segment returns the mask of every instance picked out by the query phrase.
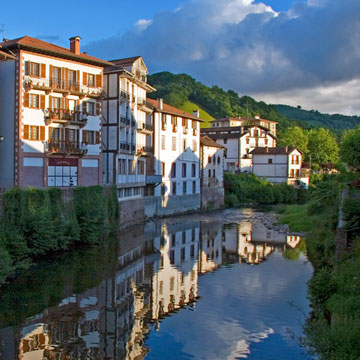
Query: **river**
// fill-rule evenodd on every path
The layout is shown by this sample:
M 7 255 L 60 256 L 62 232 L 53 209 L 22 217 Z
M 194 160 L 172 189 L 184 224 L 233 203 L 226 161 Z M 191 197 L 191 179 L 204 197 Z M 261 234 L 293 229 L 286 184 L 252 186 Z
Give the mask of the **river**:
M 26 360 L 49 359 L 194 359 L 219 360 L 230 359 L 283 360 L 312 359 L 300 345 L 303 323 L 310 310 L 307 298 L 307 281 L 311 278 L 313 269 L 306 257 L 303 240 L 298 236 L 270 227 L 268 215 L 249 209 L 232 209 L 212 213 L 176 217 L 147 223 L 131 229 L 119 231 L 101 245 L 87 249 L 80 249 L 42 261 L 32 268 L 19 273 L 15 280 L 0 290 L 0 360 L 22 359 Z

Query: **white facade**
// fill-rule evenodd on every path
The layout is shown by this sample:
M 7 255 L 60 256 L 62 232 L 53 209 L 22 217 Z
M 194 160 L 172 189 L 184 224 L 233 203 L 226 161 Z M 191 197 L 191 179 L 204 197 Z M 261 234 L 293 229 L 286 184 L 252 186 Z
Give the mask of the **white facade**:
M 146 93 L 155 90 L 146 83 L 146 78 L 148 71 L 141 57 L 111 61 L 115 66 L 106 68 L 104 78 L 105 97 L 103 103 L 104 113 L 103 124 L 104 128 L 103 135 L 103 184 L 117 184 L 119 201 L 143 197 L 146 184 L 146 176 L 151 170 L 152 161 L 148 158 L 153 156 L 153 126 L 151 117 L 146 116 L 152 111 L 146 107 Z
M 309 184 L 309 178 L 302 169 L 302 154 L 298 149 L 285 147 L 286 148 L 278 148 L 256 149 L 252 152 L 253 164 L 252 172 L 261 178 L 265 178 L 272 183 L 286 183 L 292 185 L 298 185 L 302 184 L 307 188 Z

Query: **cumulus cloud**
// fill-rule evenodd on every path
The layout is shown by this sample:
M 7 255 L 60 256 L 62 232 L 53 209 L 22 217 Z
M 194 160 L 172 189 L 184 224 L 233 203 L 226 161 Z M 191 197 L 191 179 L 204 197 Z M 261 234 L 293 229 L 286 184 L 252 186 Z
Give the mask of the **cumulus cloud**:
M 114 37 L 97 42 L 90 43 L 87 48 L 92 53 L 105 58 L 118 58 L 141 54 L 152 72 L 166 70 L 177 72 L 184 72 L 209 85 L 217 84 L 227 89 L 232 89 L 242 94 L 285 94 L 296 89 L 313 89 L 340 85 L 360 77 L 360 14 L 360 2 L 356 0 L 310 0 L 306 3 L 296 1 L 289 11 L 277 13 L 264 4 L 250 0 L 191 0 L 172 12 L 158 12 L 152 20 L 139 20 L 132 29 L 120 37 Z

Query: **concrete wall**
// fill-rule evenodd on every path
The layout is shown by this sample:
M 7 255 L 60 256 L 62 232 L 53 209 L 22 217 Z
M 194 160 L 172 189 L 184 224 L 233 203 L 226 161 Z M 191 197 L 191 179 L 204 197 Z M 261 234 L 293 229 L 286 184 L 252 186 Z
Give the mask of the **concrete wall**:
M 201 208 L 205 210 L 218 209 L 223 207 L 224 205 L 224 189 L 222 186 L 216 187 L 211 187 L 203 186 L 201 190 Z

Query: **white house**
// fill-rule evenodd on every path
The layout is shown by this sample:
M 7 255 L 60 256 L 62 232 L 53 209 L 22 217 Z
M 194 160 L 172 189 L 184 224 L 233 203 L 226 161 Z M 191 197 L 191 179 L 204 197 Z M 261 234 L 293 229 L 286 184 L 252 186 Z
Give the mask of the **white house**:
M 147 99 L 148 105 L 152 108 L 153 112 L 151 115 L 154 126 L 154 135 L 153 139 L 154 149 L 154 175 L 153 194 L 157 200 L 154 206 L 153 214 L 160 215 L 166 215 L 195 210 L 200 208 L 200 125 L 202 121 L 198 116 L 190 114 L 164 103 L 162 99 L 155 100 Z M 152 195 L 152 190 L 149 188 L 149 195 Z M 159 183 L 156 176 L 161 176 Z
M 200 154 L 201 163 L 200 167 L 201 197 L 201 207 L 207 209 L 221 208 L 224 204 L 224 190 L 223 181 L 224 161 L 224 157 L 226 149 L 224 146 L 220 145 L 207 136 L 200 137 L 200 148 L 201 156 Z
M 297 148 L 285 146 L 287 147 L 279 147 L 255 148 L 251 153 L 253 162 L 252 171 L 254 174 L 261 178 L 265 178 L 272 183 L 286 183 L 290 185 L 302 185 L 308 188 L 309 182 L 309 175 L 306 169 L 302 169 L 302 153 Z
M 245 124 L 241 126 L 219 127 L 213 127 L 205 129 L 201 129 L 202 136 L 207 136 L 226 148 L 226 157 L 224 161 L 224 170 L 234 172 L 250 172 L 252 167 L 252 162 L 251 151 L 257 147 L 276 147 L 276 137 L 270 129 L 261 125 Z
M 101 119 L 101 104 L 100 100 L 102 93 L 103 67 L 111 64 L 105 61 L 80 52 L 80 36 L 70 38 L 70 48 L 67 49 L 27 36 L 12 40 L 7 40 L 0 44 L 2 51 L 17 56 L 15 61 L 0 62 L 0 134 L 5 137 L 2 146 L 7 151 L 0 151 L 0 187 L 5 188 L 14 186 L 53 187 L 65 187 L 81 185 L 85 186 L 101 184 Z

